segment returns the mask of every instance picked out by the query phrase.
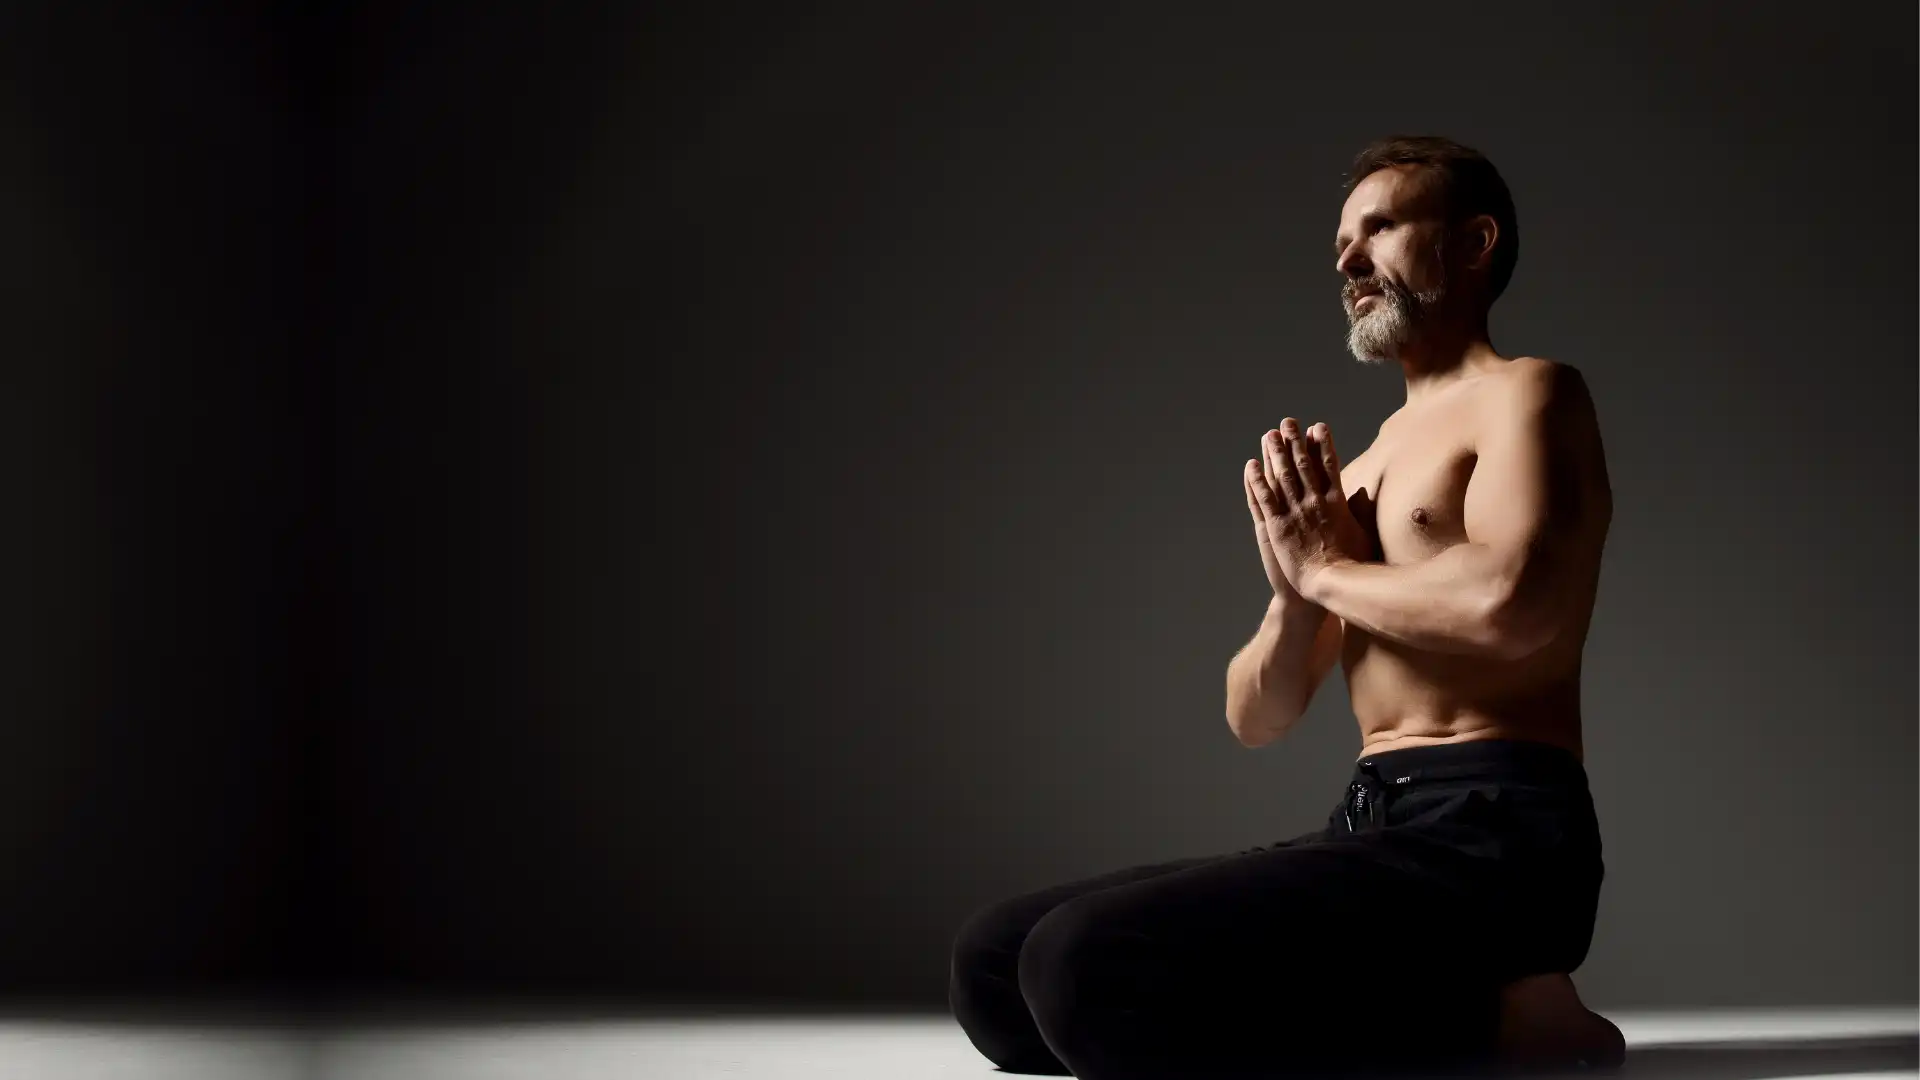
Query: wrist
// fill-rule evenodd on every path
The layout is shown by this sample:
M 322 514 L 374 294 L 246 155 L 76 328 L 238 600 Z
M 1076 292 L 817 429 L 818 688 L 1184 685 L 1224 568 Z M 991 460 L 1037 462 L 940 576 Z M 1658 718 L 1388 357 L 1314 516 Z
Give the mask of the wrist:
M 1304 567 L 1298 591 L 1303 599 L 1310 603 L 1324 607 L 1328 570 L 1353 560 L 1335 555 L 1314 562 Z
M 1292 588 L 1274 595 L 1269 604 L 1267 615 L 1269 620 L 1277 624 L 1297 624 L 1319 619 L 1325 614 L 1325 609 L 1314 603 Z

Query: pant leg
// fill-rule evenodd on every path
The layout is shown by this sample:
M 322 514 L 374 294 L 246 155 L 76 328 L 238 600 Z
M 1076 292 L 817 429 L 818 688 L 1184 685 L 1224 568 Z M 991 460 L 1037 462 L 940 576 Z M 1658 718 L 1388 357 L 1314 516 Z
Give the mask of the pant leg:
M 1445 883 L 1422 874 L 1371 838 L 1330 836 L 1214 860 L 1080 895 L 1056 904 L 1032 926 L 1018 957 L 1018 984 L 1047 1048 L 1081 1080 L 1216 1080 L 1415 1072 L 1483 1062 L 1497 1033 L 1498 985 L 1480 973 L 1484 917 Z
M 985 907 L 968 918 L 956 936 L 950 961 L 949 1000 L 954 1016 L 974 1046 L 1000 1069 L 1010 1072 L 1067 1075 L 1070 1071 L 1048 1050 L 1022 996 L 1016 969 L 1023 944 L 1034 924 L 1060 903 L 1107 888 L 1205 864 L 1221 855 L 1207 855 L 1131 867 L 1017 896 Z

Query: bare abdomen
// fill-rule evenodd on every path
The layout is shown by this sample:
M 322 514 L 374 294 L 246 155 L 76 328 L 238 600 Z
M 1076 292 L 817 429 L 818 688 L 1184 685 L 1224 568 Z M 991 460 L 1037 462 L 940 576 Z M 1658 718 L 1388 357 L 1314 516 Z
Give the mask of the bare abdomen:
M 1362 736 L 1363 755 L 1410 746 L 1500 738 L 1547 742 L 1582 756 L 1579 682 L 1581 641 L 1577 638 L 1554 643 L 1521 661 L 1500 661 L 1465 656 L 1429 653 L 1375 638 L 1348 626 L 1343 661 L 1351 704 Z

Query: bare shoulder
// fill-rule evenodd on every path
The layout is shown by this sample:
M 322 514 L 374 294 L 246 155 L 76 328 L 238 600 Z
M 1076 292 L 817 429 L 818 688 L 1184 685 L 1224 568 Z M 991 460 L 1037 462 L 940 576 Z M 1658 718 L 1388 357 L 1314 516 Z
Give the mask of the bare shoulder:
M 1583 373 L 1575 365 L 1534 357 L 1519 357 L 1502 373 L 1504 384 L 1497 394 L 1499 416 L 1489 420 L 1510 426 L 1510 430 L 1533 430 L 1543 440 L 1541 444 L 1556 471 L 1579 480 L 1603 506 L 1610 509 L 1612 496 L 1596 406 Z
M 1509 361 L 1502 374 L 1506 384 L 1523 389 L 1550 388 L 1584 393 L 1586 386 L 1585 374 L 1572 363 L 1534 356 L 1520 356 Z
M 1573 364 L 1532 356 L 1514 358 L 1496 380 L 1491 405 L 1509 417 L 1539 417 L 1550 420 L 1563 434 L 1576 435 L 1590 431 L 1597 435 L 1597 412 L 1584 374 Z

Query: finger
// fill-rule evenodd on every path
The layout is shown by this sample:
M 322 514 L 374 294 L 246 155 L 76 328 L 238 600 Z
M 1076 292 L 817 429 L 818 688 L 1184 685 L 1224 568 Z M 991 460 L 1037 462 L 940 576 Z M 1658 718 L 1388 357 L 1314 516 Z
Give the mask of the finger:
M 1250 458 L 1243 466 L 1243 486 L 1249 510 L 1256 524 L 1263 523 L 1264 517 L 1253 487 L 1254 479 L 1261 471 L 1259 461 Z
M 1245 473 L 1249 494 L 1249 504 L 1256 524 L 1264 528 L 1268 519 L 1283 513 L 1276 493 L 1266 480 L 1263 468 L 1258 462 L 1250 460 Z
M 1279 488 L 1276 469 L 1272 453 L 1272 445 L 1277 430 L 1270 429 L 1262 438 L 1260 443 L 1261 457 L 1261 478 L 1269 488 L 1278 493 Z
M 1290 453 L 1280 433 L 1274 432 L 1267 437 L 1265 448 L 1271 480 L 1289 506 L 1297 504 L 1303 495 L 1299 477 L 1294 468 Z
M 1319 452 L 1312 440 L 1303 433 L 1289 442 L 1289 455 L 1300 478 L 1305 493 L 1316 496 L 1323 494 L 1327 488 L 1327 480 L 1321 469 Z
M 1344 501 L 1344 489 L 1341 480 L 1341 465 L 1333 441 L 1329 425 L 1322 423 L 1315 425 L 1319 429 L 1317 443 L 1319 448 L 1322 469 L 1330 482 L 1326 494 L 1331 499 Z

